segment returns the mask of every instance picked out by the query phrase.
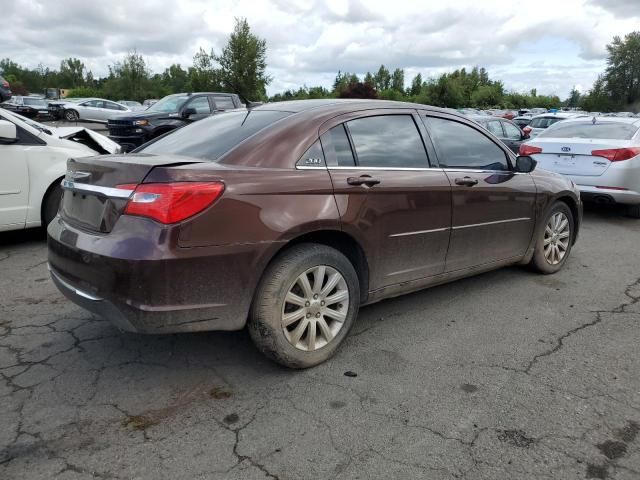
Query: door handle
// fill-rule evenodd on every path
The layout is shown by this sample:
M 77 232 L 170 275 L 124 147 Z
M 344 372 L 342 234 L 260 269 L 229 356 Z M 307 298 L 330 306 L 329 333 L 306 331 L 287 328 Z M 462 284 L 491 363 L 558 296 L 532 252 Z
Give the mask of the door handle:
M 372 177 L 368 175 L 362 175 L 359 177 L 348 177 L 346 182 L 350 185 L 358 186 L 363 185 L 369 187 L 379 184 L 380 180 Z
M 468 186 L 470 187 L 475 185 L 479 182 L 477 181 L 479 180 L 466 176 L 463 178 L 456 178 L 455 181 L 456 184 L 462 186 Z

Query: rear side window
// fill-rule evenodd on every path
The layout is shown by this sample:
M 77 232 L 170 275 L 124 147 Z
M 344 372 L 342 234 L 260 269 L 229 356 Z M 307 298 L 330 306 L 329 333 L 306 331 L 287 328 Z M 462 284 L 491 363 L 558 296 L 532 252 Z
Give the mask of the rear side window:
M 514 125 L 508 122 L 501 122 L 505 132 L 506 136 L 506 138 L 514 140 L 520 140 L 522 136 L 520 129 Z
M 535 118 L 530 122 L 529 126 L 533 128 L 547 128 L 552 125 L 564 119 L 556 117 L 541 117 L 539 118 Z
M 431 117 L 426 119 L 430 134 L 434 143 L 440 166 L 446 168 L 463 168 L 489 170 L 509 170 L 505 152 L 497 145 L 487 137 L 470 126 L 451 120 Z
M 595 123 L 590 121 L 586 122 L 569 122 L 560 123 L 548 129 L 539 135 L 541 137 L 566 138 L 581 138 L 629 140 L 638 132 L 639 127 L 633 124 L 609 122 Z
M 317 140 L 302 156 L 297 163 L 297 166 L 302 167 L 325 167 L 325 160 L 323 151 L 319 140 Z
M 504 135 L 502 128 L 499 121 L 495 120 L 497 121 L 490 121 L 485 125 L 487 125 L 487 129 L 493 134 L 499 138 L 503 137 Z
M 321 140 L 326 160 L 328 166 L 354 166 L 355 162 L 351 147 L 344 125 L 341 124 L 329 130 L 329 131 L 322 135 Z
M 136 151 L 137 153 L 179 155 L 215 161 L 231 149 L 262 129 L 290 115 L 289 112 L 255 110 L 247 112 L 230 112 L 209 117 L 186 126 Z
M 347 127 L 351 136 L 357 160 L 359 166 L 368 167 L 407 168 L 428 168 L 429 164 L 427 155 L 418 129 L 412 115 L 385 115 L 356 119 L 348 122 Z

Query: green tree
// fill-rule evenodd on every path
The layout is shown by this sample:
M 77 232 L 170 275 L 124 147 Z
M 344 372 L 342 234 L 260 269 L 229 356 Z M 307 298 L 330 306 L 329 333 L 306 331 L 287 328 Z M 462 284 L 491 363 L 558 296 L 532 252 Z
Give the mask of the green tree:
M 59 74 L 60 76 L 60 82 L 67 88 L 76 88 L 84 85 L 85 81 L 85 68 L 84 64 L 80 59 L 74 58 L 68 58 L 61 61 Z
M 377 73 L 373 76 L 374 80 L 374 84 L 375 88 L 379 91 L 388 90 L 391 86 L 391 75 L 388 69 L 383 65 L 381 65 Z
M 200 47 L 198 51 L 193 58 L 193 65 L 188 72 L 188 81 L 186 85 L 186 90 L 197 91 L 213 91 L 220 90 L 221 86 L 219 76 L 219 72 L 216 66 L 215 56 L 213 52 L 208 53 Z
M 402 69 L 396 68 L 393 73 L 391 79 L 391 89 L 404 94 L 404 70 Z
M 503 95 L 500 87 L 496 85 L 481 85 L 471 96 L 471 104 L 474 106 L 483 108 L 497 106 L 501 105 L 503 100 Z
M 161 84 L 172 92 L 184 92 L 187 88 L 189 80 L 188 72 L 182 68 L 180 64 L 173 64 L 164 71 L 161 77 Z
M 640 102 L 640 31 L 636 31 L 626 35 L 623 40 L 620 36 L 615 36 L 611 44 L 607 45 L 608 56 L 605 74 L 606 89 L 611 97 L 614 104 L 621 109 Z
M 411 83 L 411 86 L 409 92 L 412 96 L 416 96 L 419 95 L 422 89 L 423 85 L 422 75 L 419 72 L 413 79 Z
M 574 86 L 571 91 L 569 97 L 568 97 L 566 102 L 566 106 L 574 108 L 579 106 L 580 102 L 581 96 L 580 92 Z
M 253 34 L 246 19 L 242 18 L 236 18 L 234 30 L 231 34 L 227 44 L 224 48 L 221 55 L 214 57 L 220 65 L 219 73 L 222 86 L 227 90 L 238 94 L 246 100 L 256 100 L 266 97 L 266 86 L 271 82 L 271 77 L 266 74 L 266 41 Z

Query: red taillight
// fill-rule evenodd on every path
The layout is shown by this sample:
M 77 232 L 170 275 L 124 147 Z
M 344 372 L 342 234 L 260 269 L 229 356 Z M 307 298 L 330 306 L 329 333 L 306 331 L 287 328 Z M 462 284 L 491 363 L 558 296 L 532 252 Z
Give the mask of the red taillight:
M 177 223 L 195 215 L 213 204 L 222 194 L 224 190 L 224 184 L 220 182 L 179 182 L 177 183 L 155 183 L 135 185 L 119 185 L 118 188 L 134 190 L 124 210 L 124 214 L 148 217 L 165 224 Z
M 612 162 L 621 161 L 630 159 L 640 154 L 640 147 L 631 147 L 629 148 L 609 149 L 595 150 L 590 153 L 594 156 L 604 157 L 608 159 Z
M 522 130 L 525 134 L 530 134 L 530 133 L 532 130 L 533 129 L 529 126 L 525 126 Z
M 519 155 L 522 156 L 529 156 L 535 154 L 541 153 L 542 152 L 542 148 L 525 144 L 521 144 L 519 148 Z

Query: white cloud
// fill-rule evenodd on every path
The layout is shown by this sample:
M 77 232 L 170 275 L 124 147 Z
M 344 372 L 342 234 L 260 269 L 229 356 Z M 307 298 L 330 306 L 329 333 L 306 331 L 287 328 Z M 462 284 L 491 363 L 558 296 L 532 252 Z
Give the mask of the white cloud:
M 640 2 L 636 0 L 538 0 L 532 3 L 497 0 L 443 2 L 358 0 L 171 0 L 107 1 L 59 0 L 54 4 L 40 0 L 15 0 L 3 8 L 3 25 L 12 27 L 0 30 L 1 55 L 31 67 L 41 63 L 56 68 L 61 59 L 70 56 L 80 57 L 96 75 L 105 74 L 108 66 L 134 47 L 143 54 L 155 71 L 161 71 L 172 62 L 188 65 L 199 46 L 220 51 L 233 27 L 234 17 L 247 17 L 254 32 L 267 40 L 269 72 L 275 79 L 268 89 L 270 93 L 304 85 L 330 86 L 337 70 L 360 73 L 376 70 L 383 62 L 388 68 L 405 67 L 407 83 L 418 72 L 428 77 L 457 67 L 478 65 L 487 68 L 492 76 L 503 80 L 507 88 L 526 90 L 536 87 L 539 92 L 566 95 L 574 84 L 588 88 L 604 66 L 605 47 L 614 35 L 623 35 L 636 28 L 640 17 Z

